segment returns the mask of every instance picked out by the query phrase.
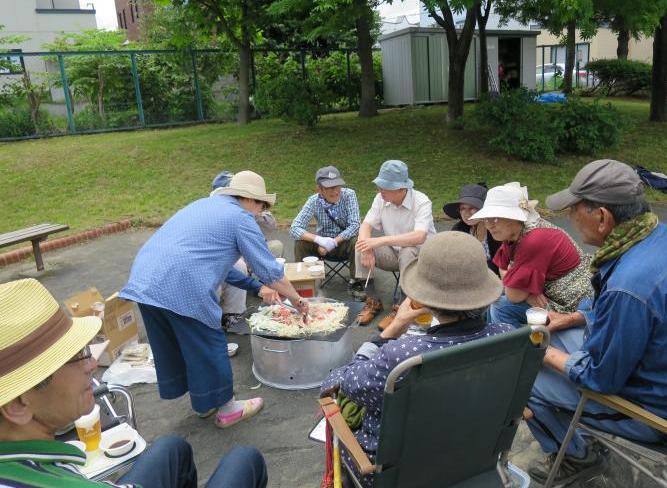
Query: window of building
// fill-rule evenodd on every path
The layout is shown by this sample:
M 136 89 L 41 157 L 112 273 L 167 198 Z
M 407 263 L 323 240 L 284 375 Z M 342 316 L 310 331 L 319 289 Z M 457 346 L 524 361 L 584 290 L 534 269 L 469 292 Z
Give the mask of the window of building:
M 5 75 L 20 74 L 24 72 L 24 67 L 23 62 L 21 56 L 16 55 L 7 55 L 3 56 L 0 56 L 0 75 Z M 20 53 L 23 51 L 20 49 L 9 49 L 8 51 L 13 52 Z

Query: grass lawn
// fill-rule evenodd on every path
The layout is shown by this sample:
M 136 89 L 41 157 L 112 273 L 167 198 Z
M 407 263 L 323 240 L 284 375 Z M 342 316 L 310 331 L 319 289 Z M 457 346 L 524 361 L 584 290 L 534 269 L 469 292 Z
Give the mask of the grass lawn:
M 357 190 L 363 213 L 369 207 L 375 192 L 372 182 L 381 162 L 387 159 L 401 159 L 407 162 L 417 188 L 428 194 L 438 215 L 444 202 L 456 196 L 460 185 L 485 180 L 490 186 L 516 180 L 528 186 L 532 198 L 543 200 L 546 195 L 567 185 L 578 169 L 593 157 L 563 157 L 559 165 L 533 164 L 503 157 L 491 151 L 479 133 L 469 130 L 459 131 L 445 128 L 446 106 L 390 110 L 373 119 L 361 119 L 351 113 L 326 116 L 315 130 L 311 131 L 277 120 L 261 120 L 244 127 L 233 124 L 205 125 L 182 128 L 68 137 L 0 144 L 0 193 L 3 197 L 0 233 L 43 222 L 67 223 L 75 231 L 126 218 L 144 222 L 161 222 L 185 204 L 208 193 L 210 182 L 217 171 L 251 169 L 265 176 L 270 191 L 279 193 L 275 215 L 281 219 L 292 219 L 314 187 L 314 173 L 319 166 L 334 164 L 341 170 L 349 186 Z M 628 130 L 621 145 L 595 156 L 614 158 L 667 173 L 667 126 L 648 123 L 648 102 L 620 100 L 613 103 L 629 118 Z M 666 195 L 652 192 L 653 201 L 667 201 Z

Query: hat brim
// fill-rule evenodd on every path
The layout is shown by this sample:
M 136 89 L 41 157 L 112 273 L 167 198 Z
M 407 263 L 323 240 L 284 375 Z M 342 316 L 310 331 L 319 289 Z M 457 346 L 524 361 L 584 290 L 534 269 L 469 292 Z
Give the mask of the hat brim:
M 91 341 L 100 330 L 102 323 L 100 318 L 92 316 L 90 317 L 72 318 L 72 324 L 67 332 L 44 352 L 22 366 L 0 377 L 0 406 L 4 405 L 32 388 L 54 373 Z
M 346 184 L 344 180 L 343 179 L 339 177 L 340 178 L 330 179 L 322 179 L 321 181 L 317 182 L 317 184 L 325 188 L 329 188 L 339 186 L 343 186 Z
M 223 195 L 238 196 L 242 197 L 256 200 L 261 201 L 266 203 L 270 206 L 274 206 L 276 199 L 276 194 L 256 194 L 246 190 L 242 189 L 227 187 L 219 188 L 213 191 L 210 195 Z
M 555 194 L 551 195 L 546 198 L 546 204 L 549 209 L 556 211 L 560 211 L 565 209 L 574 205 L 583 199 L 575 195 L 568 189 L 565 189 Z
M 382 189 L 388 190 L 409 189 L 414 187 L 414 182 L 409 177 L 407 180 L 400 182 L 396 182 L 388 180 L 378 177 L 377 177 L 372 181 L 376 186 Z
M 527 216 L 523 210 L 517 207 L 513 207 L 492 205 L 485 205 L 470 218 L 470 220 L 481 220 L 487 218 L 502 218 L 524 222 L 527 220 Z
M 426 306 L 441 309 L 461 311 L 472 310 L 485 307 L 493 303 L 500 297 L 503 287 L 501 282 L 493 271 L 489 270 L 484 282 L 473 289 L 463 287 L 446 289 L 436 288 L 429 282 L 419 277 L 417 273 L 417 266 L 418 258 L 416 258 L 401 271 L 400 282 L 401 289 L 410 298 Z
M 457 201 L 447 203 L 443 206 L 443 210 L 445 214 L 453 219 L 461 219 L 460 212 L 459 208 L 461 204 L 469 205 L 479 210 L 483 207 L 483 201 L 480 199 L 472 197 L 462 197 Z

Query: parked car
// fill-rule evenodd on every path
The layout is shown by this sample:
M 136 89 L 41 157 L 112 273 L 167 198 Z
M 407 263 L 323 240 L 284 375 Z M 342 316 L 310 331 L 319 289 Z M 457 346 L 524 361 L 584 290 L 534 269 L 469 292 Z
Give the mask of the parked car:
M 544 75 L 544 82 L 545 88 L 549 88 L 553 89 L 558 88 L 559 81 L 555 80 L 556 76 L 562 80 L 565 70 L 565 65 L 561 63 L 540 65 L 536 66 L 536 89 L 542 89 L 542 78 Z M 581 87 L 587 86 L 591 86 L 594 78 L 586 70 L 581 68 L 577 72 L 576 67 L 573 71 L 573 85 Z

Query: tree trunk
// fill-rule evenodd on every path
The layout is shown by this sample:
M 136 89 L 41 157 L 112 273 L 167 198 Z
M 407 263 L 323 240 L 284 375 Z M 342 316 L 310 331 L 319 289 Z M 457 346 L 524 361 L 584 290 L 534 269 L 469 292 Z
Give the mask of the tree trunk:
M 627 60 L 629 52 L 629 46 L 630 34 L 628 29 L 623 28 L 618 31 L 617 38 L 617 49 L 616 51 L 617 55 L 617 59 Z
M 105 119 L 104 102 L 104 90 L 105 86 L 104 82 L 104 78 L 101 71 L 101 67 L 98 65 L 98 88 L 97 97 L 98 113 L 101 119 Z
M 467 52 L 461 62 L 461 56 L 456 56 L 456 52 L 449 55 L 449 61 L 450 65 L 449 69 L 448 88 L 448 105 L 447 122 L 455 127 L 459 127 L 459 122 L 464 113 L 464 92 L 465 70 L 465 65 L 467 58 Z
M 41 103 L 40 96 L 33 86 L 28 71 L 23 67 L 23 83 L 29 105 L 31 116 L 31 120 L 34 126 L 36 135 L 39 133 L 39 108 Z
M 478 4 L 475 9 L 477 18 L 480 46 L 480 93 L 484 94 L 489 92 L 489 78 L 488 59 L 487 42 L 486 27 L 488 20 L 490 9 L 491 11 L 492 0 L 486 0 L 485 13 L 482 12 L 482 5 Z
M 667 13 L 660 19 L 660 23 L 654 32 L 653 51 L 652 85 L 651 92 L 650 120 L 658 122 L 667 122 Z
M 250 123 L 250 78 L 251 60 L 252 50 L 251 52 L 250 38 L 247 26 L 248 18 L 248 7 L 244 0 L 241 4 L 241 31 L 239 51 L 239 109 L 237 121 L 242 125 Z
M 576 20 L 570 20 L 567 25 L 566 46 L 566 57 L 565 70 L 563 84 L 563 92 L 568 94 L 572 92 L 573 82 L 573 78 L 572 76 L 575 65 L 576 47 Z
M 360 99 L 359 116 L 364 117 L 369 117 L 377 115 L 377 111 L 375 103 L 375 78 L 372 53 L 372 42 L 370 30 L 372 15 L 372 10 L 369 8 L 367 0 L 355 0 L 357 15 L 355 20 L 357 40 L 357 46 L 361 72 L 361 92 Z

